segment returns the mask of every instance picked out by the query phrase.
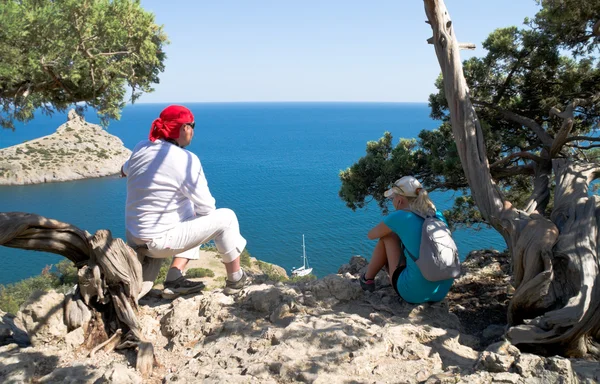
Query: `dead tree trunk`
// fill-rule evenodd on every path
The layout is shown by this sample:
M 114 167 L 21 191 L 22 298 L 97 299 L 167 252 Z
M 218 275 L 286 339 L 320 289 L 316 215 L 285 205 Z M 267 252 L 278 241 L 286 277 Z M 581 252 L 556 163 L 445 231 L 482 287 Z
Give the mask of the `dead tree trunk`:
M 109 323 L 117 324 L 116 329 L 111 330 L 113 334 L 106 345 L 101 345 L 104 349 L 138 347 L 136 368 L 145 376 L 151 373 L 154 361 L 153 345 L 145 341 L 137 317 L 138 306 L 137 299 L 141 289 L 142 279 L 142 267 L 135 252 L 120 239 L 113 239 L 109 230 L 100 230 L 94 235 L 68 224 L 33 214 L 13 212 L 0 214 L 0 245 L 17 248 L 55 253 L 63 256 L 74 262 L 79 269 L 78 293 L 65 302 L 66 323 L 71 329 L 86 325 L 96 310 L 94 303 L 111 304 L 114 310 L 107 314 Z
M 573 124 L 572 117 L 574 101 L 562 114 L 554 113 L 564 119 L 564 128 L 553 138 L 538 125 L 530 126 L 548 149 L 545 155 L 552 164 L 556 183 L 553 211 L 550 220 L 538 213 L 537 207 L 546 203 L 550 167 L 536 173 L 535 188 L 527 211 L 518 210 L 504 198 L 491 175 L 480 123 L 470 99 L 459 53 L 460 46 L 454 33 L 451 20 L 443 0 L 424 0 L 426 14 L 434 35 L 429 41 L 433 44 L 443 74 L 445 94 L 448 103 L 452 128 L 463 169 L 474 199 L 482 215 L 504 238 L 512 257 L 515 293 L 509 306 L 508 320 L 511 327 L 507 333 L 513 343 L 526 348 L 531 348 L 540 353 L 580 356 L 588 353 L 600 356 L 600 280 L 598 258 L 598 226 L 600 222 L 600 198 L 588 196 L 588 184 L 599 176 L 600 166 L 560 159 L 556 156 L 564 144 Z

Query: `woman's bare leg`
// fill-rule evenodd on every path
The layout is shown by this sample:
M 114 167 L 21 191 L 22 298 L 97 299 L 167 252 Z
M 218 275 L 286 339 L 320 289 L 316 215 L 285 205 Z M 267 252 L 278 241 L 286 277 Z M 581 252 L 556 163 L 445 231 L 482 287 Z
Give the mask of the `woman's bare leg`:
M 365 274 L 365 279 L 374 279 L 378 272 L 387 264 L 387 260 L 385 247 L 381 238 L 377 243 L 372 255 L 372 256 L 367 268 L 367 272 Z
M 390 283 L 392 283 L 392 275 L 401 262 L 403 266 L 407 263 L 404 257 L 401 253 L 400 239 L 395 233 L 391 233 L 379 239 L 383 244 L 385 249 L 384 253 L 386 256 L 386 263 L 388 275 L 390 279 Z

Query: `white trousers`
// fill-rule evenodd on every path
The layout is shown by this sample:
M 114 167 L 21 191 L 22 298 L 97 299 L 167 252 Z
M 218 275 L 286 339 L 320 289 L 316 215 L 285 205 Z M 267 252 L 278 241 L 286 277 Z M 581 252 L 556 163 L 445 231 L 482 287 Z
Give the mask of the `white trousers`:
M 208 215 L 196 217 L 181 223 L 158 237 L 147 240 L 134 237 L 130 232 L 126 231 L 127 243 L 138 251 L 138 255 L 143 269 L 143 287 L 139 297 L 143 297 L 152 287 L 154 281 L 158 275 L 162 259 L 174 256 L 189 259 L 199 259 L 199 246 L 213 239 L 224 264 L 231 262 L 240 256 L 247 243 L 246 239 L 241 236 L 237 217 L 231 209 L 219 208 Z M 140 250 L 139 245 L 147 245 L 148 249 Z
M 128 233 L 128 241 L 138 245 L 145 243 L 148 248 L 148 256 L 155 258 L 167 258 L 173 256 L 190 259 L 199 259 L 199 246 L 213 240 L 224 263 L 230 263 L 240 256 L 247 243 L 246 239 L 241 236 L 237 217 L 231 209 L 220 208 L 205 216 L 199 216 L 180 223 L 160 236 L 147 240 L 135 239 Z

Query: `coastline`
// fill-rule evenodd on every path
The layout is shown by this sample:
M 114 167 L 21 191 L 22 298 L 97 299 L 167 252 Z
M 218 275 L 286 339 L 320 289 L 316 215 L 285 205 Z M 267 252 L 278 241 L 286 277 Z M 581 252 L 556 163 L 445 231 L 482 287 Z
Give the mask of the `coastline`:
M 68 115 L 68 121 L 58 127 L 55 133 L 6 148 L 0 150 L 0 185 L 21 185 L 68 181 L 109 176 L 119 174 L 122 164 L 129 158 L 131 151 L 125 147 L 119 138 L 108 133 L 99 125 L 87 123 L 83 118 L 71 110 Z

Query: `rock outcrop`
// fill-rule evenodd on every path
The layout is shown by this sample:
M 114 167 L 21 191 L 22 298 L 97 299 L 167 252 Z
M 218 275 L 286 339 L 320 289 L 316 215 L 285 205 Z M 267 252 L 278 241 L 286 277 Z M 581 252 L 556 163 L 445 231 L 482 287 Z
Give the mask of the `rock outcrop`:
M 50 135 L 0 150 L 0 185 L 17 185 L 64 181 L 98 177 L 118 174 L 123 163 L 129 158 L 131 151 L 125 147 L 119 138 L 110 134 L 100 126 L 88 123 L 73 110 L 68 113 L 68 121 L 59 127 L 55 133 Z
M 235 297 L 225 296 L 220 288 L 172 301 L 146 297 L 140 301 L 140 319 L 146 339 L 154 344 L 157 362 L 151 377 L 142 378 L 131 366 L 134 350 L 99 352 L 90 357 L 87 350 L 76 343 L 68 343 L 62 331 L 52 333 L 43 327 L 38 316 L 52 318 L 49 310 L 58 294 L 50 293 L 43 306 L 31 299 L 16 318 L 37 318 L 28 322 L 36 325 L 27 329 L 30 338 L 39 340 L 35 347 L 19 348 L 15 343 L 0 348 L 0 382 L 85 383 L 115 382 L 184 383 L 286 383 L 295 382 L 318 383 L 539 383 L 594 383 L 600 381 L 600 364 L 586 360 L 557 357 L 543 357 L 521 352 L 505 340 L 483 346 L 480 338 L 467 333 L 468 327 L 450 309 L 452 303 L 446 301 L 434 304 L 413 305 L 402 301 L 388 284 L 372 293 L 361 291 L 356 275 L 365 267 L 364 259 L 356 258 L 342 269 L 345 273 L 297 284 L 267 282 L 250 286 Z M 48 341 L 50 334 L 57 334 L 54 340 Z

